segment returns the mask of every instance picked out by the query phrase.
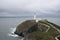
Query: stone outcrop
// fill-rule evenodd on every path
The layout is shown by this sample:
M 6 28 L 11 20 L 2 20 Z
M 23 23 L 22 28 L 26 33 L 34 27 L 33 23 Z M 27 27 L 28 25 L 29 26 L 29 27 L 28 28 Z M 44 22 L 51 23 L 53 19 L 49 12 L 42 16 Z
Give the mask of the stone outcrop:
M 34 27 L 36 30 L 36 25 L 37 25 L 35 20 L 29 20 L 25 21 L 18 25 L 15 32 L 14 33 L 20 36 L 23 36 L 23 38 L 25 34 L 26 36 L 26 34 L 31 32 L 34 31 Z
M 24 40 L 56 40 L 55 37 L 59 35 L 60 35 L 60 26 L 57 25 L 53 23 L 46 20 L 39 20 L 37 23 L 36 20 L 27 20 L 18 25 L 15 32 L 14 33 L 20 36 L 24 37 Z M 60 40 L 60 36 L 59 39 Z

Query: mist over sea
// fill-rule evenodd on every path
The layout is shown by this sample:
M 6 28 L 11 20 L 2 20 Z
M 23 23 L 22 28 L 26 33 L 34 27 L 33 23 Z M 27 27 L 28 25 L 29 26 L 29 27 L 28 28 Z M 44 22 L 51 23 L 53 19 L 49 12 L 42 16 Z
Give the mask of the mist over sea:
M 19 37 L 16 35 L 15 36 L 11 34 L 15 31 L 15 30 L 18 24 L 22 23 L 23 21 L 27 20 L 31 19 L 30 20 L 34 18 L 32 17 L 10 17 L 12 18 L 8 17 L 4 18 L 6 17 L 1 18 L 0 16 L 0 40 L 23 40 L 23 38 Z M 60 25 L 60 18 L 56 18 L 50 17 L 52 18 L 48 17 L 44 17 L 46 18 L 41 17 L 40 18 L 36 18 L 38 19 L 42 20 L 40 19 L 46 19 L 51 22 L 56 23 L 54 24 Z

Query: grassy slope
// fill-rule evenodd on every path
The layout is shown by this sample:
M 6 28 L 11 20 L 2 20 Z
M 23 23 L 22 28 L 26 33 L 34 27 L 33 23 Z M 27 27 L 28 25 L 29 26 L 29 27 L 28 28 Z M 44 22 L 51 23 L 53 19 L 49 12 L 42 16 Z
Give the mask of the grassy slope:
M 23 30 L 27 30 L 32 26 L 37 23 L 34 21 L 36 20 L 27 20 L 23 22 L 17 26 L 16 31 L 16 32 L 20 33 L 19 32 Z
M 31 40 L 55 40 L 55 38 L 52 38 L 54 37 L 49 34 L 44 32 L 37 31 L 35 32 L 34 32 L 28 35 L 28 40 L 30 39 Z
M 51 27 L 52 24 L 53 26 L 55 26 L 55 27 L 60 29 L 60 27 L 58 25 L 56 25 L 54 23 L 52 23 L 45 20 L 45 21 L 43 21 L 41 20 L 41 21 L 39 21 L 38 23 L 41 23 L 50 26 L 50 28 L 48 32 L 42 32 L 38 30 L 28 34 L 26 37 L 29 40 L 30 39 L 30 40 L 55 40 L 55 38 L 57 36 L 60 35 L 60 33 L 58 31 Z M 23 28 L 25 28 L 24 26 Z M 51 25 L 50 24 L 51 24 Z
M 56 27 L 56 28 L 60 28 L 58 25 L 57 26 L 55 26 L 55 24 L 51 22 L 48 22 L 48 21 L 40 21 L 40 23 L 46 24 L 45 24 L 50 26 L 50 28 L 48 32 L 51 35 L 54 37 L 58 36 L 58 35 L 60 35 L 60 33 L 56 30 L 54 28 L 51 27 L 51 25 L 53 25 L 54 27 Z M 50 24 L 52 24 L 50 25 Z
M 50 26 L 50 28 L 48 32 L 42 32 L 38 30 L 27 35 L 27 37 L 28 39 L 26 40 L 55 40 L 55 37 L 59 35 L 60 35 L 60 33 L 58 31 L 51 27 L 52 24 L 53 26 L 54 27 L 59 28 L 59 26 L 55 26 L 55 24 L 47 21 L 46 20 L 44 21 L 40 20 L 42 21 L 37 22 L 40 23 Z
M 60 29 L 60 26 L 57 25 L 51 22 L 47 22 L 49 23 L 56 27 L 56 28 Z

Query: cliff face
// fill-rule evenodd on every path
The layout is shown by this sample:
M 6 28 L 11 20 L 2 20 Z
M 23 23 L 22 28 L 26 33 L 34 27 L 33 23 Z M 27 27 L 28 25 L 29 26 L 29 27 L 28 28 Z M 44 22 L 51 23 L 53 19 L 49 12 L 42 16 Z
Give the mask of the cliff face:
M 37 25 L 35 20 L 29 20 L 25 21 L 18 25 L 15 32 L 14 33 L 20 36 L 21 36 L 25 37 L 23 36 L 30 32 L 34 31 L 34 29 L 36 26 Z
M 60 35 L 60 26 L 57 25 L 53 23 L 46 20 L 39 20 L 37 23 L 36 20 L 27 20 L 23 22 L 17 26 L 15 33 L 16 34 L 20 36 L 24 37 L 24 40 L 56 40 L 55 37 L 59 35 Z M 60 39 L 59 38 L 59 40 L 60 40 Z

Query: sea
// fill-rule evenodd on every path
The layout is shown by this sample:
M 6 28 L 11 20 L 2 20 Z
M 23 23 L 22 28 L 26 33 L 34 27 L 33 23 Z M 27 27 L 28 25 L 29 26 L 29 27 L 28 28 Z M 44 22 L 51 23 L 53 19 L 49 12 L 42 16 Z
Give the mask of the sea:
M 23 40 L 24 38 L 17 36 L 19 35 L 14 34 L 14 32 L 16 29 L 17 25 L 21 24 L 22 22 L 26 20 L 31 20 L 35 18 L 32 17 L 5 17 L 7 18 L 3 17 L 0 17 L 0 40 Z M 51 17 L 53 18 L 47 17 L 41 18 L 42 17 L 38 18 L 35 19 L 39 19 L 37 20 L 41 19 L 39 20 L 43 19 L 47 19 L 47 20 L 56 24 L 60 26 L 60 18 L 55 18 Z

